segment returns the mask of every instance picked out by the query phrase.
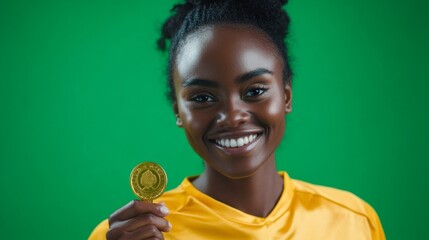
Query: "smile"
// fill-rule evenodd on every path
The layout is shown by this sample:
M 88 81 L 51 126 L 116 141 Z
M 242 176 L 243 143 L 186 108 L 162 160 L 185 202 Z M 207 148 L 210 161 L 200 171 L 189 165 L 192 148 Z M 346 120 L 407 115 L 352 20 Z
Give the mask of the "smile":
M 223 139 L 225 138 L 219 139 L 215 139 L 216 144 L 220 146 L 220 147 L 229 148 L 236 148 L 241 147 L 247 145 L 251 143 L 257 138 L 258 134 L 250 134 L 250 135 L 243 137 L 237 138 Z

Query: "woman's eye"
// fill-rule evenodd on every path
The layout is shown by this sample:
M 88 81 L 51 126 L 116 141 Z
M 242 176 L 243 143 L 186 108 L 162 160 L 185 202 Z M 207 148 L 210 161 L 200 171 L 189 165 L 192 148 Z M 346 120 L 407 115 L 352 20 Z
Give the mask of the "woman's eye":
M 245 96 L 247 97 L 251 97 L 258 96 L 263 94 L 268 90 L 264 88 L 253 88 L 246 92 Z
M 214 100 L 211 96 L 202 94 L 198 95 L 197 95 L 191 98 L 191 102 L 192 101 L 200 103 L 209 102 L 213 102 Z

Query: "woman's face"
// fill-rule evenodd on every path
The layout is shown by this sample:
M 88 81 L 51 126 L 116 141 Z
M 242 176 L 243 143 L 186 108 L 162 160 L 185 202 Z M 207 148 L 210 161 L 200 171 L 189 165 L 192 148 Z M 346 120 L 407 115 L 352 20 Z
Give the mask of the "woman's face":
M 262 33 L 256 30 L 240 26 L 224 25 L 210 26 L 188 36 L 177 55 L 173 78 L 177 98 L 174 107 L 179 119 L 178 125 L 183 127 L 190 145 L 205 161 L 206 167 L 230 178 L 240 178 L 250 176 L 263 166 L 267 164 L 274 164 L 274 152 L 281 140 L 285 129 L 285 114 L 291 111 L 291 88 L 283 84 L 283 60 L 279 56 L 273 43 Z

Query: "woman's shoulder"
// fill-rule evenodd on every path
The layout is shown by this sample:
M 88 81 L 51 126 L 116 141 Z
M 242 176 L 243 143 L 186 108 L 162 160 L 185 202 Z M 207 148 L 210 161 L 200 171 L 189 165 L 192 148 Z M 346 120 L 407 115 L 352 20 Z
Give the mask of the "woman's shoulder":
M 331 208 L 333 208 L 340 212 L 350 213 L 352 214 L 359 215 L 368 219 L 371 225 L 374 227 L 379 224 L 379 219 L 374 209 L 365 201 L 356 195 L 348 191 L 343 190 L 325 186 L 318 185 L 294 179 L 293 181 L 294 185 L 294 198 L 301 201 L 306 202 L 309 204 L 323 204 L 327 205 Z

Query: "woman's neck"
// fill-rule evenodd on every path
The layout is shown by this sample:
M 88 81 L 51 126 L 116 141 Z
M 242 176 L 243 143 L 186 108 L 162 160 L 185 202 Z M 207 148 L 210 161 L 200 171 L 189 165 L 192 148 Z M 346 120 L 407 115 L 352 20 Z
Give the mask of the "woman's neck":
M 271 161 L 263 166 L 251 176 L 238 179 L 233 179 L 225 176 L 213 169 L 207 166 L 205 170 L 198 178 L 193 181 L 193 185 L 199 190 L 217 200 L 237 209 L 249 214 L 260 217 L 266 217 L 272 211 L 281 195 L 283 188 L 283 181 L 281 177 L 277 172 L 275 162 Z

